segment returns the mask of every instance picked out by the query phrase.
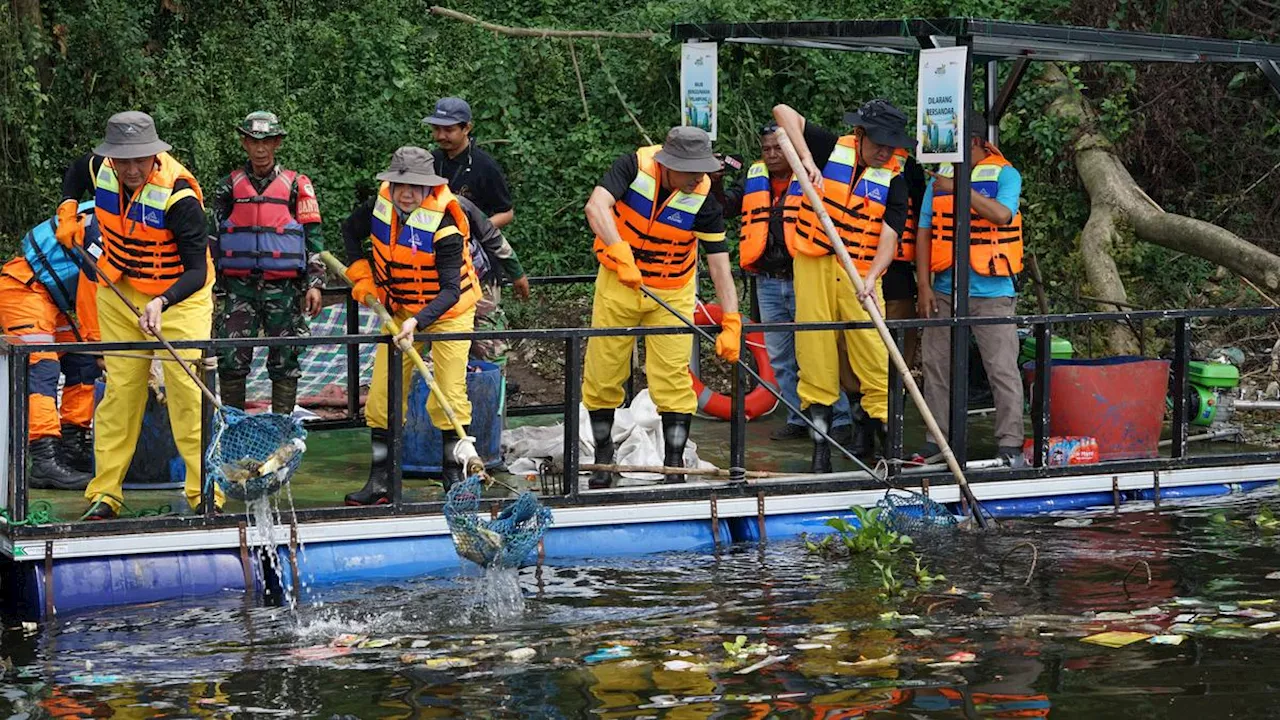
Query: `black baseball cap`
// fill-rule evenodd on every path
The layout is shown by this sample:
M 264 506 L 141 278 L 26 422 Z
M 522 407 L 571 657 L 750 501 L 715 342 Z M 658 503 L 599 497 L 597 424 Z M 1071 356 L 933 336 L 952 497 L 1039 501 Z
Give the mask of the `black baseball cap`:
M 423 123 L 440 126 L 449 126 L 469 123 L 472 119 L 471 109 L 466 101 L 457 97 L 446 97 L 437 101 L 433 113 L 424 119 Z

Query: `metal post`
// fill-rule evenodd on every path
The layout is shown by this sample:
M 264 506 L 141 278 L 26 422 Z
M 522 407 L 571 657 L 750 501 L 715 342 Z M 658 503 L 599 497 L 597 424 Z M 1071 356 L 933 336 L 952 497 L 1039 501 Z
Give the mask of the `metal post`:
M 27 516 L 28 495 L 27 478 L 27 462 L 29 431 L 29 389 L 30 354 L 19 346 L 15 346 L 11 358 L 11 371 L 13 375 L 13 381 L 11 385 L 13 412 L 10 418 L 13 436 L 11 451 L 13 462 L 11 469 L 13 496 L 13 503 L 10 509 L 13 522 L 23 522 Z
M 572 336 L 565 339 L 565 403 L 564 418 L 565 426 L 563 456 L 564 479 L 561 492 L 574 498 L 578 497 L 579 487 L 577 480 L 579 464 L 579 433 L 581 393 L 582 353 L 582 337 Z
M 208 445 L 212 437 L 214 408 L 202 392 L 201 397 L 201 446 L 202 450 L 200 460 L 201 506 L 202 512 L 206 518 L 213 518 L 216 508 L 216 497 L 210 482 L 207 453 Z M 216 373 L 213 368 L 197 367 L 195 371 L 204 373 L 204 380 L 207 387 L 214 387 Z
M 995 109 L 999 91 L 998 72 L 998 61 L 993 59 L 986 62 L 985 69 L 985 83 L 984 116 L 987 121 L 987 141 L 997 145 L 999 141 L 999 118 L 995 117 L 993 111 Z
M 746 478 L 745 460 L 746 438 L 745 392 L 746 376 L 741 364 L 734 363 L 731 378 L 730 456 L 730 482 L 745 482 Z M 746 357 L 747 351 L 746 336 L 744 332 L 740 338 L 740 357 Z
M 1050 428 L 1050 387 L 1052 358 L 1051 351 L 1051 323 L 1045 322 L 1035 326 L 1036 345 L 1035 372 L 1035 379 L 1033 391 L 1032 416 L 1034 433 L 1034 446 L 1033 463 L 1035 467 L 1044 467 L 1048 456 L 1048 451 Z
M 954 165 L 954 185 L 955 235 L 954 239 L 952 317 L 963 320 L 969 316 L 969 255 L 971 198 L 970 193 L 971 145 L 966 127 L 957 128 L 963 161 Z M 963 466 L 967 457 L 967 418 L 969 375 L 969 347 L 971 328 L 961 322 L 951 328 L 952 374 L 948 441 L 958 462 Z M 956 43 L 967 48 L 963 89 L 962 107 L 966 117 L 973 112 L 973 73 L 972 36 L 960 36 Z
M 1190 341 L 1189 320 L 1183 316 L 1175 320 L 1174 348 L 1172 388 L 1171 457 L 1176 458 L 1185 457 L 1187 450 L 1187 434 L 1188 364 L 1191 352 Z
M 404 387 L 403 368 L 403 354 L 396 344 L 388 341 L 387 364 L 387 410 L 388 422 L 387 443 L 392 505 L 398 508 L 402 501 L 402 476 L 403 472 L 402 459 L 403 429 L 403 399 L 408 389 Z
M 894 364 L 890 362 L 888 380 L 888 423 L 886 440 L 888 445 L 887 455 L 890 459 L 899 460 L 903 457 L 903 450 L 905 411 L 905 400 L 903 388 L 903 379 Z M 891 333 L 895 343 L 901 352 L 904 345 L 904 331 L 899 328 L 892 328 Z M 888 477 L 895 478 L 900 476 L 902 467 L 900 462 L 888 462 Z
M 348 419 L 354 420 L 360 413 L 359 399 L 360 393 L 360 346 L 356 344 L 347 344 L 346 349 L 347 377 L 346 382 Z M 359 304 L 348 294 L 345 304 L 346 333 L 350 335 L 358 335 L 361 331 L 359 316 Z

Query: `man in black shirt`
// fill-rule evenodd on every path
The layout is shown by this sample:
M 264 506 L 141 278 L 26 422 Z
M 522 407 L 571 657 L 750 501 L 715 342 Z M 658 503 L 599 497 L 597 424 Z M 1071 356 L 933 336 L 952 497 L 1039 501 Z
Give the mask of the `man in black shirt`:
M 883 307 L 880 279 L 891 263 L 908 215 L 908 187 L 896 156 L 899 148 L 914 147 L 914 140 L 905 132 L 906 115 L 886 101 L 872 100 L 844 118 L 855 130 L 844 137 L 810 123 L 790 106 L 780 105 L 774 108 L 775 119 L 793 143 L 808 177 L 822 197 L 823 203 L 866 289 L 857 296 L 813 208 L 804 200 L 797 215 L 794 266 L 798 322 L 866 321 L 870 318 L 863 304 L 871 299 Z M 864 443 L 864 451 L 878 444 L 883 451 L 888 405 L 888 352 L 875 329 L 834 332 L 801 332 L 795 340 L 800 374 L 798 393 L 811 419 L 818 427 L 831 428 L 833 406 L 840 394 L 842 372 L 846 366 L 856 376 L 863 395 L 859 403 L 866 416 L 859 424 L 873 441 Z M 831 472 L 830 449 L 826 441 L 815 433 L 812 472 Z M 840 338 L 846 358 L 841 358 Z
M 711 192 L 707 173 L 720 170 L 707 134 L 696 127 L 673 127 L 662 146 L 649 146 L 619 157 L 592 192 L 584 211 L 595 235 L 594 252 L 601 265 L 597 278 L 592 313 L 592 327 L 676 326 L 682 321 L 643 291 L 651 292 L 686 318 L 692 317 L 696 294 L 697 249 L 701 245 L 723 311 L 722 330 L 716 342 L 716 354 L 732 363 L 739 358 L 741 322 L 725 241 L 723 212 Z M 654 335 L 646 337 L 646 376 L 650 395 L 661 416 L 665 467 L 682 467 L 691 418 L 698 406 L 689 371 L 689 341 L 685 335 Z M 612 433 L 614 412 L 624 398 L 623 385 L 630 371 L 632 339 L 621 335 L 591 337 L 587 344 L 581 399 L 589 411 L 597 464 L 612 464 L 614 453 Z M 590 481 L 590 488 L 609 487 L 613 474 L 596 470 Z M 684 473 L 665 475 L 666 483 L 684 483 Z
M 744 177 L 726 192 L 723 187 L 722 173 L 712 174 L 713 192 L 724 207 L 725 218 L 741 217 L 739 249 L 739 262 L 745 271 L 754 275 L 756 295 L 761 321 L 767 323 L 789 323 L 795 320 L 795 298 L 791 249 L 799 201 L 799 185 L 792 182 L 792 173 L 775 134 L 777 126 L 771 123 L 761 130 L 761 160 L 751 165 Z M 765 342 L 779 390 L 792 406 L 800 408 L 800 400 L 797 392 L 798 370 L 795 355 L 795 337 L 791 332 L 766 332 Z M 833 409 L 834 439 L 843 444 L 852 440 L 849 400 L 842 394 Z M 788 409 L 787 421 L 769 436 L 773 440 L 809 438 L 809 429 L 801 417 Z

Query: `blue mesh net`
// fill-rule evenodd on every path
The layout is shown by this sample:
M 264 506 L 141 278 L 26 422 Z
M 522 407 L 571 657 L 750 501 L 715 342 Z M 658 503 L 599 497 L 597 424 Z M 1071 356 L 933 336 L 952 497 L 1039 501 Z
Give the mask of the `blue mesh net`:
M 478 514 L 483 486 L 481 475 L 473 475 L 452 487 L 448 492 L 443 512 L 459 555 L 485 568 L 517 568 L 534 550 L 553 521 L 551 509 L 540 504 L 533 492 L 523 492 L 495 518 L 488 520 L 481 519 Z
M 212 436 L 206 454 L 208 481 L 215 482 L 229 498 L 249 502 L 275 493 L 287 484 L 300 465 L 306 447 L 304 441 L 307 435 L 300 422 L 290 416 L 271 413 L 250 415 L 233 408 L 224 408 L 214 415 Z
M 876 506 L 885 509 L 884 519 L 895 532 L 911 535 L 938 528 L 951 528 L 958 525 L 957 517 L 943 504 L 935 501 L 923 494 L 908 490 L 895 488 L 888 491 Z

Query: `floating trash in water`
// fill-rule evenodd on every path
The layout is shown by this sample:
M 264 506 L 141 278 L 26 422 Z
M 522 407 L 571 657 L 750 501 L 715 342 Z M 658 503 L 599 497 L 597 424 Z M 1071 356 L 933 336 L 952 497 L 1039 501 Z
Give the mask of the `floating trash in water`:
M 896 667 L 899 663 L 899 656 L 895 653 L 878 658 L 870 659 L 865 659 L 851 663 L 841 661 L 840 664 L 845 665 L 857 672 L 876 671 Z
M 1065 518 L 1052 524 L 1058 527 L 1073 528 L 1079 528 L 1091 526 L 1094 520 L 1087 518 Z
M 959 651 L 945 658 L 949 662 L 968 663 L 975 662 L 977 658 L 974 653 L 965 651 Z
M 1265 576 L 1265 579 L 1270 580 L 1280 580 L 1280 571 L 1276 571 L 1270 573 Z
M 595 663 L 609 660 L 627 658 L 631 656 L 631 650 L 627 647 L 620 645 L 615 645 L 602 648 L 584 658 L 584 662 L 591 663 Z
M 746 675 L 789 658 L 789 655 L 784 655 L 778 656 L 770 655 L 764 659 L 748 667 L 735 671 L 739 675 Z
M 1113 648 L 1120 648 L 1153 637 L 1147 633 L 1124 631 L 1108 631 L 1082 638 L 1082 642 Z
M 830 649 L 831 645 L 824 643 L 800 643 L 793 646 L 798 650 Z
M 707 670 L 706 666 L 683 660 L 668 660 L 663 663 L 663 669 L 670 671 L 694 671 L 699 672 Z
M 513 662 L 526 662 L 533 659 L 537 653 L 533 648 L 525 647 L 511 650 L 505 653 L 505 657 Z
M 1157 635 L 1153 636 L 1148 639 L 1149 643 L 1158 645 L 1179 646 L 1185 641 L 1186 636 L 1179 634 L 1171 634 L 1167 635 Z

